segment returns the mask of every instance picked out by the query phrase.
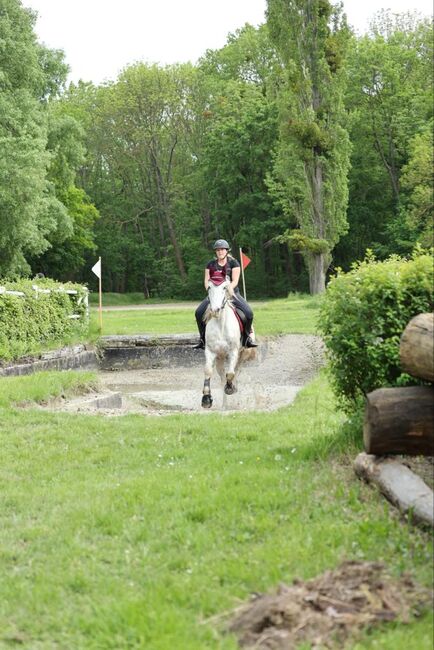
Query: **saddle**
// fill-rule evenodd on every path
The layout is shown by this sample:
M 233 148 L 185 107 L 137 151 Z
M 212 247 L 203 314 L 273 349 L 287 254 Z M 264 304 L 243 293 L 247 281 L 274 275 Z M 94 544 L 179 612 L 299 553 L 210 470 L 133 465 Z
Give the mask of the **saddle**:
M 232 307 L 233 310 L 238 321 L 240 327 L 240 331 L 243 336 L 245 329 L 247 319 L 243 311 L 238 307 Z

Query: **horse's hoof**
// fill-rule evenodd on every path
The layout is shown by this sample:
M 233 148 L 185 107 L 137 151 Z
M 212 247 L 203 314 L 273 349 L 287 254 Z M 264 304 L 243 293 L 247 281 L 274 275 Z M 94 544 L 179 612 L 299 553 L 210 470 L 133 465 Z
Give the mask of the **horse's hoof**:
M 236 388 L 233 384 L 229 384 L 227 383 L 224 388 L 224 390 L 225 394 L 230 395 L 234 394 L 236 392 Z
M 202 403 L 202 407 L 206 408 L 210 408 L 212 406 L 213 400 L 211 396 L 209 395 L 203 395 L 201 405 Z

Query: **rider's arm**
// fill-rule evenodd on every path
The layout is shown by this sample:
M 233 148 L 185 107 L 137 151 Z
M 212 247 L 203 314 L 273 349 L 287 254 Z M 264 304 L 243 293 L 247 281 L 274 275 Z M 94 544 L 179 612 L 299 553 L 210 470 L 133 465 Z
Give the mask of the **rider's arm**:
M 208 268 L 205 269 L 204 280 L 204 285 L 206 290 L 208 290 L 209 281 L 210 277 L 210 272 Z
M 240 267 L 236 267 L 232 268 L 232 273 L 231 288 L 234 289 L 237 287 L 239 281 L 240 273 L 241 270 Z

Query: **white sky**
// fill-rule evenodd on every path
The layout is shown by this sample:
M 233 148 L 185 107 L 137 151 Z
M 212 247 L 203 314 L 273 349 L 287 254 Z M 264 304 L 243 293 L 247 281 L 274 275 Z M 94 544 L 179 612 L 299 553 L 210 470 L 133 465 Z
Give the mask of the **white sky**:
M 39 41 L 49 47 L 64 50 L 71 71 L 69 79 L 73 81 L 80 79 L 98 84 L 105 80 L 115 80 L 121 69 L 127 65 L 139 61 L 164 65 L 173 63 L 194 62 L 209 49 L 223 48 L 228 34 L 243 26 L 247 22 L 256 26 L 265 21 L 266 0 L 22 0 L 22 4 L 37 11 L 36 33 Z M 432 0 L 344 0 L 344 8 L 350 24 L 360 33 L 364 32 L 372 15 L 381 8 L 389 8 L 395 13 L 414 9 L 428 16 L 432 15 Z

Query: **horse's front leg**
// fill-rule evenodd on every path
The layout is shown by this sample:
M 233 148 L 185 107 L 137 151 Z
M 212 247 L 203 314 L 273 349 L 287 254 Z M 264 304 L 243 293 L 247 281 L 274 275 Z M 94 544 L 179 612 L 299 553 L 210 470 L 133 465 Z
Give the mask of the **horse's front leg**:
M 237 389 L 233 382 L 235 375 L 236 367 L 238 359 L 240 349 L 236 348 L 231 350 L 228 356 L 228 368 L 226 374 L 226 384 L 224 388 L 224 392 L 228 395 L 231 395 L 235 393 Z
M 215 354 L 210 351 L 209 349 L 205 349 L 205 367 L 204 371 L 205 377 L 204 381 L 202 402 L 201 403 L 203 408 L 211 408 L 213 401 L 211 394 L 210 382 L 213 371 L 215 360 Z

